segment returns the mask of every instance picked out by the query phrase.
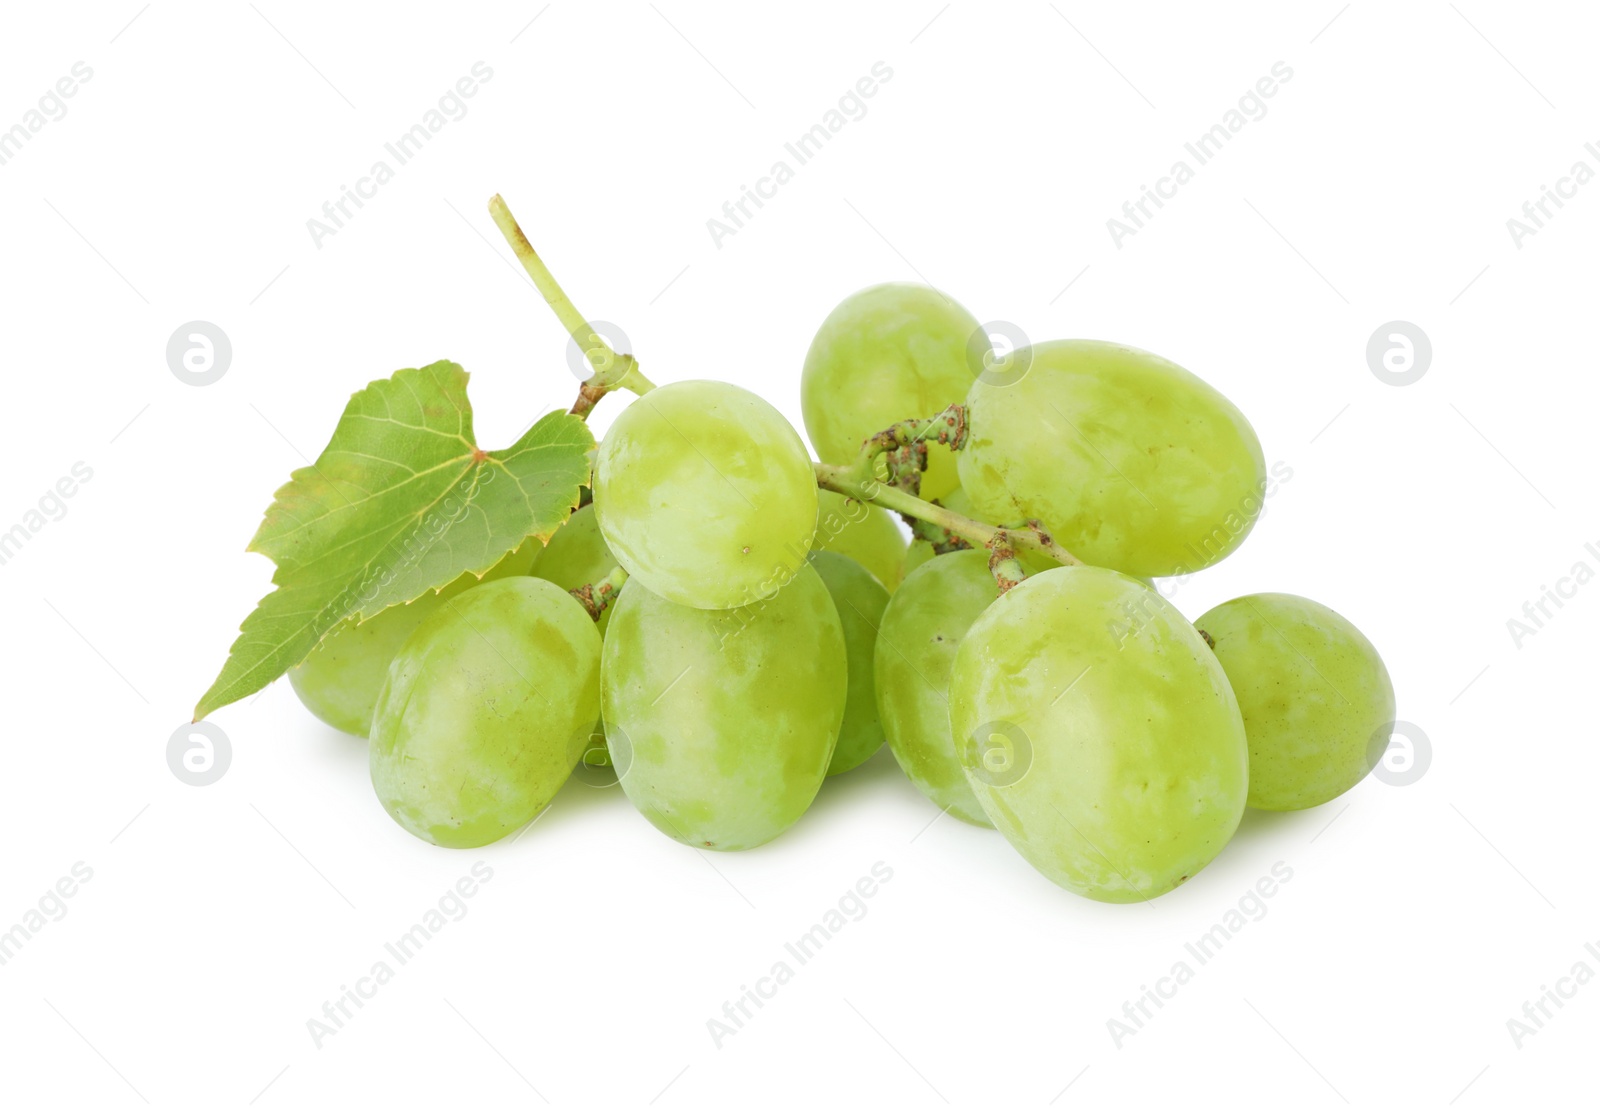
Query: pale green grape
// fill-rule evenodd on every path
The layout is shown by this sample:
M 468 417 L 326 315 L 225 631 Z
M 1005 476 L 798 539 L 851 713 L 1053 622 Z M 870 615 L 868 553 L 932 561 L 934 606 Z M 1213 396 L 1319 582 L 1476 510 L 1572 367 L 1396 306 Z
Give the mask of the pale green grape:
M 532 575 L 552 582 L 569 591 L 604 580 L 618 565 L 600 533 L 594 507 L 590 503 L 573 512 L 533 560 Z M 583 756 L 584 764 L 590 766 L 609 766 L 610 762 L 602 728 L 597 725 L 596 732 Z M 596 626 L 604 636 L 613 609 L 607 606 Z
M 534 559 L 531 572 L 533 576 L 549 580 L 569 591 L 602 581 L 617 567 L 618 562 L 607 546 L 600 532 L 594 507 L 591 503 L 573 512 Z M 608 622 L 611 609 L 602 613 L 598 626 L 603 636 Z
M 975 551 L 958 551 L 936 557 L 913 572 L 893 597 L 882 619 L 876 646 L 874 672 L 879 709 L 888 744 L 907 777 L 929 800 L 965 821 L 986 827 L 990 825 L 958 761 L 951 729 L 948 696 L 950 676 L 958 646 L 972 623 L 998 596 L 997 586 L 987 567 L 987 554 Z
M 360 623 L 351 618 L 330 632 L 299 665 L 289 671 L 290 682 L 301 702 L 319 719 L 336 729 L 367 738 L 375 705 L 393 658 L 412 631 L 448 600 L 481 583 L 479 577 L 465 573 L 437 593 L 430 593 L 409 603 L 391 607 Z M 535 539 L 529 539 L 485 573 L 482 582 L 526 574 L 540 543 Z
M 1394 691 L 1386 668 L 1374 645 L 1347 619 L 1315 601 L 1287 594 L 1265 593 L 1241 597 L 1217 606 L 1194 622 L 1214 642 L 1214 651 L 1238 698 L 1250 750 L 1249 806 L 1269 810 L 1295 810 L 1317 806 L 1342 794 L 1364 778 L 1383 751 L 1372 747 L 1375 740 L 1386 745 L 1394 716 Z
M 602 705 L 611 752 L 622 787 L 636 807 L 661 831 L 686 844 L 721 850 L 747 849 L 769 841 L 794 823 L 811 804 L 827 772 L 845 710 L 847 670 L 844 636 L 831 595 L 813 568 L 806 566 L 772 598 L 735 610 L 701 610 L 672 603 L 630 581 L 624 588 L 603 644 Z
M 593 505 L 588 504 L 573 512 L 533 560 L 532 575 L 552 582 L 569 591 L 604 580 L 618 565 L 600 533 Z M 610 766 L 609 753 L 604 742 L 603 729 L 597 726 L 596 733 L 583 757 L 584 764 L 590 766 Z M 609 623 L 612 607 L 607 606 L 596 626 L 603 636 Z
M 958 461 L 961 483 L 979 512 L 1010 525 L 1037 518 L 1059 543 L 1087 562 L 1139 576 L 1187 574 L 1216 562 L 1238 546 L 1259 516 L 1266 479 L 1261 447 L 1248 421 L 1231 402 L 1193 374 L 1156 355 L 1113 343 L 1073 339 L 1034 345 L 1014 355 L 1028 369 L 1008 386 L 976 381 L 968 395 L 969 435 Z
M 917 569 L 927 562 L 933 559 L 936 555 L 931 543 L 921 539 L 913 539 L 908 546 L 903 562 L 904 570 L 902 581 L 908 578 Z
M 1060 885 L 1093 899 L 1121 902 L 1154 898 L 1193 876 L 1225 846 L 1241 819 L 1248 788 L 1248 750 L 1240 710 L 1221 666 L 1197 631 L 1156 592 L 1120 573 L 1095 567 L 1066 567 L 1029 578 L 999 598 L 975 620 L 958 650 L 951 680 L 951 724 L 960 760 L 988 817 L 1031 865 Z M 1114 629 L 1129 604 L 1140 607 L 1146 616 L 1131 632 Z
M 993 520 L 983 520 L 981 516 L 973 506 L 969 495 L 962 489 L 958 487 L 938 499 L 939 503 L 956 513 L 977 520 L 994 524 Z
M 891 283 L 869 287 L 847 297 L 826 317 L 807 352 L 802 377 L 802 412 L 807 432 L 822 462 L 841 465 L 856 458 L 865 439 L 898 422 L 935 415 L 950 405 L 962 403 L 974 378 L 968 350 L 981 325 L 969 312 L 937 290 L 918 284 Z M 922 493 L 929 498 L 941 496 L 958 483 L 952 452 L 937 443 L 929 443 L 928 467 L 922 478 Z
M 903 578 L 907 542 L 889 513 L 871 504 L 825 489 L 818 489 L 819 513 L 814 549 L 831 551 L 848 556 L 866 568 L 892 594 Z
M 550 581 L 523 576 L 482 585 L 447 601 L 412 633 L 394 659 L 373 716 L 370 755 L 371 778 L 379 798 L 394 819 L 414 835 L 441 846 L 468 847 L 491 843 L 527 823 L 555 796 L 579 758 L 598 719 L 601 639 L 590 617 L 572 596 Z
M 842 626 L 846 647 L 848 679 L 846 706 L 838 740 L 827 771 L 830 776 L 850 771 L 866 761 L 884 743 L 884 729 L 880 722 L 874 686 L 873 661 L 879 626 L 891 597 L 881 583 L 860 564 L 842 555 L 825 551 L 814 554 L 812 564 L 833 598 Z
M 800 437 L 777 410 L 752 392 L 719 381 L 684 381 L 658 388 L 635 400 L 615 421 L 598 450 L 594 475 L 594 508 L 607 546 L 638 584 L 673 602 L 707 610 L 738 607 L 772 595 L 799 570 L 810 550 L 817 520 L 816 474 Z

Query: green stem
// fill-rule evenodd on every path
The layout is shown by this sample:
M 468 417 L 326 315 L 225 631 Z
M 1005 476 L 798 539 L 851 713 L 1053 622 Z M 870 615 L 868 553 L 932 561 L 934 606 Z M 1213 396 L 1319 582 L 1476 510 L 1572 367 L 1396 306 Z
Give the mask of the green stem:
M 872 475 L 870 466 L 862 473 L 858 462 L 856 466 L 832 466 L 820 463 L 815 465 L 819 486 L 855 499 L 869 501 L 889 510 L 920 519 L 939 527 L 962 539 L 972 546 L 983 547 L 994 537 L 995 528 L 960 515 L 942 506 L 922 499 L 896 487 L 885 485 Z
M 583 385 L 571 413 L 583 418 L 606 393 L 622 387 L 642 396 L 655 387 L 640 371 L 633 355 L 619 355 L 596 333 L 587 320 L 577 309 L 533 247 L 500 195 L 495 194 L 488 203 L 491 216 L 546 302 L 596 371 Z
M 964 447 L 966 434 L 966 408 L 958 403 L 929 418 L 903 420 L 870 437 L 863 445 L 862 451 L 876 474 L 877 457 L 883 456 L 887 464 L 886 474 L 891 483 L 913 496 L 919 494 L 921 474 L 926 468 L 930 441 L 946 445 L 953 451 Z
M 604 579 L 569 591 L 574 596 L 597 623 L 606 610 L 616 599 L 629 577 L 628 572 L 619 566 Z
M 971 549 L 970 544 L 960 537 L 937 525 L 921 519 L 901 515 L 911 529 L 913 541 L 920 540 L 928 543 L 933 549 L 935 554 L 939 554 Z
M 1023 580 L 1024 572 L 1015 555 L 1018 549 L 1037 551 L 1063 565 L 1082 565 L 1081 561 L 1057 543 L 1034 520 L 1019 528 L 999 528 L 969 518 L 898 488 L 882 484 L 873 474 L 876 436 L 864 445 L 862 453 L 851 466 L 814 465 L 819 487 L 856 499 L 865 501 L 939 527 L 976 548 L 990 551 L 990 568 L 1002 592 Z
M 954 451 L 965 448 L 968 430 L 966 407 L 957 403 L 930 418 L 903 420 L 868 438 L 851 466 L 816 465 L 819 486 L 899 512 L 918 533 L 929 529 L 916 526 L 918 521 L 944 532 L 945 542 L 933 542 L 938 552 L 954 548 L 957 541 L 990 551 L 989 567 L 1002 594 L 1022 581 L 1026 573 L 1015 555 L 1018 549 L 1036 551 L 1063 565 L 1082 565 L 1081 561 L 1060 545 L 1033 519 L 1016 528 L 998 528 L 968 518 L 917 496 L 921 470 L 926 468 L 928 443 L 937 441 Z M 880 455 L 887 455 L 891 486 L 886 486 L 877 479 L 876 464 Z
M 903 420 L 870 437 L 862 448 L 873 455 L 913 445 L 934 442 L 949 446 L 952 451 L 962 449 L 966 443 L 967 425 L 967 413 L 964 405 L 955 404 L 928 418 Z
M 1002 529 L 997 535 L 990 547 L 988 567 L 997 584 L 1000 592 L 1004 593 L 1025 579 L 1025 570 L 1016 556 L 1014 546 L 1008 533 Z
M 589 327 L 586 319 L 578 311 L 554 277 L 539 257 L 502 198 L 497 193 L 488 201 L 490 214 L 534 283 L 561 323 L 581 346 L 585 344 Z

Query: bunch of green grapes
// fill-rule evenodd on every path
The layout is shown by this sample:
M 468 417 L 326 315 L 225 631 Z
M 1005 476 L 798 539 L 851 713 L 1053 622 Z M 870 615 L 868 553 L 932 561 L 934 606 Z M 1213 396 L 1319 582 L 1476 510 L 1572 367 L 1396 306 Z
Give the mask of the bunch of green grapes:
M 396 822 L 421 839 L 441 846 L 470 847 L 496 841 L 536 817 L 565 782 L 587 743 L 599 714 L 601 638 L 591 618 L 570 594 L 546 580 L 525 576 L 492 582 L 446 601 L 412 633 L 395 657 L 374 711 L 370 747 L 371 778 L 379 799 Z
M 632 403 L 615 421 L 597 452 L 593 481 L 595 514 L 606 544 L 630 575 L 649 590 L 676 603 L 702 609 L 734 609 L 772 596 L 799 571 L 812 547 L 818 512 L 815 474 L 803 442 L 779 412 L 755 394 L 721 381 L 684 381 L 652 390 Z
M 1264 593 L 1235 598 L 1208 611 L 1194 623 L 1207 637 L 1239 700 L 1249 747 L 1250 763 L 1249 806 L 1269 810 L 1296 810 L 1323 804 L 1349 790 L 1366 776 L 1386 748 L 1394 719 L 1395 697 L 1389 674 L 1375 647 L 1355 626 L 1338 613 L 1310 599 L 1279 593 Z
M 716 850 L 741 850 L 764 844 L 792 825 L 809 807 L 828 771 L 846 709 L 847 665 L 844 633 L 832 598 L 817 572 L 806 565 L 769 599 L 735 610 L 706 610 L 682 605 L 629 583 L 622 592 L 603 645 L 602 711 L 621 787 L 640 812 L 661 831 L 683 843 Z
M 1190 622 L 1152 587 L 1151 577 L 1193 573 L 1231 554 L 1256 523 L 1268 485 L 1257 433 L 1227 397 L 1170 360 L 1117 343 L 1070 339 L 1021 347 L 994 373 L 990 337 L 961 305 L 928 286 L 883 283 L 852 294 L 825 318 L 804 358 L 800 402 L 817 465 L 796 430 L 766 401 L 732 384 L 697 379 L 654 388 L 628 356 L 588 379 L 572 414 L 581 417 L 616 387 L 637 392 L 583 468 L 590 436 L 567 424 L 566 463 L 513 488 L 548 523 L 586 478 L 593 503 L 570 513 L 541 550 L 531 539 L 488 571 L 329 634 L 290 675 L 297 694 L 320 719 L 370 739 L 371 782 L 389 815 L 418 838 L 452 848 L 487 844 L 516 831 L 548 805 L 579 763 L 613 763 L 621 790 L 652 825 L 684 845 L 724 851 L 762 846 L 799 821 L 829 778 L 863 765 L 885 744 L 916 789 L 960 820 L 994 830 L 1053 883 L 1102 902 L 1146 901 L 1190 880 L 1225 848 L 1247 806 L 1284 811 L 1322 804 L 1356 786 L 1374 766 L 1393 726 L 1394 688 L 1377 648 L 1345 618 L 1312 600 L 1272 592 L 1239 597 Z M 587 327 L 551 277 L 539 286 L 577 340 Z M 908 437 L 929 451 L 919 480 L 904 472 Z M 520 235 L 507 234 L 532 274 L 543 268 Z M 888 508 L 918 527 L 910 545 Z
M 530 538 L 479 578 L 469 572 L 437 591 L 406 604 L 393 606 L 364 621 L 346 620 L 326 636 L 299 665 L 289 671 L 290 683 L 302 703 L 319 719 L 337 729 L 364 738 L 368 736 L 374 709 L 392 660 L 410 634 L 447 601 L 486 581 L 527 574 L 540 544 Z
M 973 381 L 971 344 L 981 335 L 979 322 L 959 304 L 936 289 L 916 284 L 892 283 L 873 286 L 850 295 L 822 323 L 806 355 L 801 381 L 803 421 L 821 461 L 840 465 L 855 458 L 865 439 L 899 421 L 930 416 L 964 400 Z M 928 468 L 922 480 L 922 493 L 930 498 L 944 495 L 958 483 L 954 458 L 935 444 L 929 448 Z M 980 338 L 984 351 L 989 347 L 986 337 Z
M 1247 797 L 1249 760 L 1245 728 L 1233 690 L 1206 642 L 1180 612 L 1140 582 L 1114 571 L 1083 565 L 1040 574 L 1013 588 L 978 615 L 959 646 L 950 680 L 950 720 L 958 757 L 984 813 L 1030 864 L 1053 881 L 1090 899 L 1117 902 L 1151 899 L 1190 879 L 1222 850 L 1240 821 Z M 1129 603 L 1150 613 L 1132 634 L 1118 634 L 1113 628 Z

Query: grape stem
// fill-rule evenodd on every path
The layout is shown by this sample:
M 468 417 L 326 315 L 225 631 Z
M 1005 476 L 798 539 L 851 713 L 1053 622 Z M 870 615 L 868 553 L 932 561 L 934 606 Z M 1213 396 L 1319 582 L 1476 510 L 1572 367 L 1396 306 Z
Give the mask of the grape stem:
M 656 386 L 641 373 L 632 354 L 619 354 L 599 335 L 575 306 L 537 253 L 500 195 L 496 194 L 487 202 L 490 214 L 538 290 L 595 371 L 583 384 L 570 413 L 585 419 L 598 401 L 611 391 L 621 387 L 642 396 Z
M 936 554 L 950 553 L 971 548 L 970 544 L 962 538 L 935 524 L 919 519 L 903 516 L 912 532 L 913 539 L 928 542 Z
M 903 420 L 873 435 L 863 443 L 862 453 L 875 473 L 877 456 L 885 454 L 888 467 L 887 474 L 894 485 L 914 496 L 919 494 L 921 473 L 926 470 L 929 442 L 936 442 L 947 446 L 952 450 L 959 450 L 965 445 L 967 429 L 966 407 L 957 403 L 929 418 Z
M 1016 556 L 1018 550 L 1034 550 L 1063 565 L 1082 565 L 1081 561 L 1051 538 L 1036 520 L 1017 528 L 998 528 L 969 518 L 898 487 L 882 484 L 874 474 L 873 464 L 878 452 L 872 448 L 880 435 L 868 440 L 856 462 L 850 466 L 815 465 L 818 486 L 848 497 L 869 502 L 901 514 L 910 521 L 924 521 L 973 547 L 989 551 L 989 567 L 1002 594 L 1022 581 L 1026 574 Z
M 966 517 L 918 496 L 921 472 L 926 469 L 928 443 L 936 442 L 958 451 L 966 445 L 968 428 L 966 407 L 958 403 L 929 418 L 903 420 L 866 439 L 856 460 L 850 466 L 815 465 L 819 487 L 899 512 L 917 536 L 931 541 L 939 554 L 966 546 L 989 550 L 989 568 L 1002 594 L 1022 581 L 1026 574 L 1016 556 L 1018 549 L 1036 551 L 1063 565 L 1082 565 L 1081 561 L 1054 541 L 1037 520 L 1029 520 L 1019 527 L 995 527 Z M 879 455 L 887 455 L 891 485 L 882 484 L 876 473 Z
M 569 591 L 575 597 L 592 619 L 598 622 L 606 610 L 616 599 L 628 579 L 628 572 L 619 566 L 604 579 Z
M 926 445 L 930 440 L 948 446 L 952 451 L 965 447 L 967 431 L 967 413 L 964 405 L 954 403 L 933 417 L 903 420 L 870 437 L 862 448 L 875 454 L 914 444 Z

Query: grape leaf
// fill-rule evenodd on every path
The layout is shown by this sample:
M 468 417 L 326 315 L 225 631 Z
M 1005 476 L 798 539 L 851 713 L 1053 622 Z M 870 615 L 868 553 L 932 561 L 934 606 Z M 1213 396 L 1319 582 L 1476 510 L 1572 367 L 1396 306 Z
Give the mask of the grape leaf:
M 474 441 L 465 370 L 443 360 L 419 369 L 404 369 L 353 394 L 322 456 L 279 489 L 248 549 L 265 554 L 275 562 L 274 589 L 245 620 L 220 674 L 196 707 L 196 719 L 259 690 L 300 662 L 326 634 L 349 617 L 367 618 L 441 588 L 468 571 L 481 575 L 530 535 L 546 541 L 579 502 L 580 488 L 588 482 L 593 437 L 584 422 L 561 411 L 545 415 L 508 450 L 484 452 Z

